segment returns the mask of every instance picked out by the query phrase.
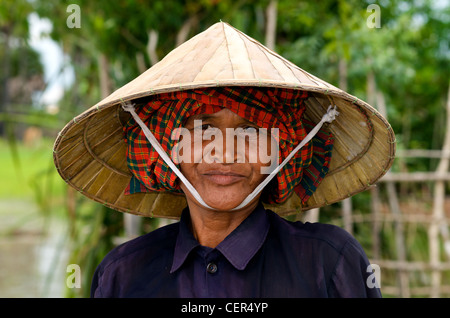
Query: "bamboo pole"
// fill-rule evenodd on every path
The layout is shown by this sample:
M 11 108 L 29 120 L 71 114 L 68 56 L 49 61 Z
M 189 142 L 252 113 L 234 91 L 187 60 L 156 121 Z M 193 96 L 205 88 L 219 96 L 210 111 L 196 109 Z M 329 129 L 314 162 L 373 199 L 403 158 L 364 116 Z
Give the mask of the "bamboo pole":
M 398 221 L 394 217 L 395 239 L 397 254 L 397 259 L 401 262 L 406 262 L 406 254 L 404 236 L 404 230 L 403 223 Z M 396 189 L 394 183 L 388 181 L 387 188 L 389 204 L 391 212 L 394 216 L 400 216 L 402 215 L 399 203 Z M 404 269 L 400 268 L 398 270 L 398 279 L 399 289 L 400 293 L 399 296 L 405 298 L 410 298 L 409 285 L 409 275 Z
M 302 221 L 302 222 L 307 223 L 305 222 L 315 223 L 319 221 L 319 214 L 320 210 L 319 208 L 315 208 L 304 212 L 303 214 Z
M 147 64 L 146 66 L 145 58 L 143 53 L 139 51 L 139 52 L 136 53 L 136 62 L 138 70 L 141 73 L 145 72 L 147 69 Z
M 445 184 L 444 180 L 438 180 L 435 185 L 434 194 L 432 223 L 430 224 L 429 233 L 430 263 L 432 267 L 437 267 L 440 263 L 439 231 L 443 224 L 444 212 L 445 188 Z M 450 152 L 450 84 L 446 107 L 446 130 L 442 152 L 446 153 Z M 433 270 L 431 280 L 432 290 L 431 297 L 439 297 L 440 293 L 439 288 L 441 284 L 441 271 L 437 270 Z M 443 174 L 448 171 L 449 163 L 449 158 L 441 158 L 436 170 L 436 174 Z M 448 225 L 444 224 L 446 230 Z
M 193 15 L 188 19 L 186 20 L 178 32 L 176 38 L 176 48 L 187 40 L 192 28 L 197 24 L 199 19 L 197 15 Z
M 395 260 L 375 259 L 371 259 L 371 262 L 377 264 L 381 267 L 385 269 L 390 269 L 394 270 L 399 268 L 408 271 L 418 271 L 437 270 L 442 271 L 446 270 L 450 270 L 450 262 L 445 263 L 441 263 L 434 266 L 428 262 L 424 261 L 401 261 Z
M 438 182 L 450 181 L 450 173 L 445 172 L 441 173 L 437 172 L 423 172 L 401 173 L 389 173 L 382 177 L 378 182 L 427 182 L 431 181 Z
M 411 290 L 411 296 L 419 296 L 423 297 L 425 295 L 429 295 L 431 290 L 432 289 L 428 286 L 424 286 L 426 287 L 412 287 Z M 397 295 L 398 293 L 398 287 L 393 286 L 389 286 L 383 285 L 383 294 L 386 295 Z M 450 286 L 446 285 L 448 286 L 441 286 L 439 289 L 441 294 L 445 294 L 449 295 L 450 293 Z
M 444 158 L 450 159 L 450 152 L 446 153 L 445 153 L 441 150 L 416 149 L 411 149 L 409 150 L 400 150 L 396 153 L 396 157 L 409 158 L 435 158 L 439 159 Z
M 104 98 L 109 95 L 112 91 L 112 84 L 111 79 L 109 73 L 109 63 L 108 59 L 104 53 L 99 54 L 98 62 L 99 78 L 100 86 L 100 90 L 102 98 Z
M 444 241 L 444 248 L 446 259 L 450 261 L 450 236 L 448 224 L 445 214 L 445 209 L 444 205 L 445 197 L 445 193 L 444 193 L 440 207 L 442 210 L 442 215 L 441 219 L 440 232 L 442 237 Z M 450 139 L 449 133 L 450 129 L 447 124 L 446 144 L 446 148 L 443 148 L 442 155 L 442 160 L 446 160 L 447 170 L 449 169 L 450 161 L 450 146 L 447 141 Z M 447 108 L 448 120 L 450 120 L 450 84 L 449 84 L 447 100 Z M 443 185 L 444 190 L 445 192 L 445 185 Z
M 350 197 L 342 200 L 342 216 L 344 224 L 343 225 L 344 229 L 351 234 L 353 234 L 353 222 L 352 218 L 353 210 L 352 198 Z M 349 90 L 348 89 L 348 67 L 346 59 L 343 57 L 341 57 L 338 62 L 339 78 L 339 87 L 345 91 Z
M 380 240 L 381 220 L 380 205 L 381 205 L 379 197 L 379 187 L 371 187 L 370 191 L 371 195 L 371 205 L 372 227 L 372 257 L 377 259 L 381 257 L 380 244 Z M 355 222 L 355 216 L 351 219 Z
M 357 214 L 353 214 L 353 219 L 354 223 L 371 222 L 376 222 L 376 221 L 380 223 L 391 222 L 414 223 L 419 223 L 423 225 L 432 223 L 433 221 L 428 214 L 406 214 L 396 215 L 380 213 L 375 217 L 373 215 Z M 448 222 L 450 221 L 448 218 L 444 218 L 445 221 Z M 332 221 L 335 223 L 338 221 Z
M 396 243 L 397 259 L 401 262 L 406 262 L 406 255 L 404 235 L 404 228 L 402 222 L 397 222 L 397 220 L 402 214 L 399 203 L 395 184 L 391 181 L 387 181 L 386 184 L 388 200 L 391 212 L 394 217 L 395 243 Z M 375 104 L 379 112 L 387 119 L 388 115 L 383 93 L 377 90 L 374 71 L 369 71 L 367 78 L 367 92 L 369 103 Z M 399 267 L 398 274 L 399 296 L 405 298 L 410 297 L 409 284 L 409 273 Z M 385 175 L 389 176 L 392 172 L 388 171 Z
M 148 31 L 148 40 L 146 48 L 148 57 L 149 57 L 150 63 L 152 65 L 156 64 L 159 60 L 156 50 L 159 35 L 158 31 L 152 29 Z
M 265 44 L 269 49 L 273 50 L 275 49 L 276 37 L 277 12 L 277 0 L 271 0 L 266 10 L 266 14 L 267 24 L 266 22 Z
M 108 72 L 109 68 L 109 61 L 103 53 L 99 57 L 99 78 L 102 98 L 104 98 L 111 94 L 113 90 L 111 79 Z M 124 223 L 125 233 L 126 239 L 130 239 L 135 237 L 140 234 L 140 229 L 142 221 L 140 217 L 132 214 L 124 213 Z
M 353 229 L 352 206 L 352 202 L 351 198 L 347 198 L 342 201 L 342 210 L 344 226 L 344 229 L 351 234 L 353 234 Z

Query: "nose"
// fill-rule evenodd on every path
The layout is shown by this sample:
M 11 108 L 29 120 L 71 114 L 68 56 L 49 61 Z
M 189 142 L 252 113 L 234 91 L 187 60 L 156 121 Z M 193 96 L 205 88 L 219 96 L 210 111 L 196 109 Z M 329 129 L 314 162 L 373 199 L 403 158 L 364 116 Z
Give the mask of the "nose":
M 226 131 L 221 131 L 221 134 L 216 134 L 213 141 L 212 141 L 205 146 L 203 153 L 203 159 L 208 163 L 219 163 L 226 164 L 241 163 L 245 162 L 245 147 L 238 147 L 237 139 L 235 135 L 228 132 L 228 137 Z

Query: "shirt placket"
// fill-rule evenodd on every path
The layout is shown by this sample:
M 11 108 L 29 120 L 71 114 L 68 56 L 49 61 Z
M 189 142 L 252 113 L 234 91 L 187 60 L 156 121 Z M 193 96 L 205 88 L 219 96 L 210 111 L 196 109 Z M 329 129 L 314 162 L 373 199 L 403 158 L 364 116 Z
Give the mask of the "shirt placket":
M 219 285 L 221 268 L 220 267 L 220 252 L 216 250 L 213 250 L 205 255 L 204 259 L 205 269 L 204 267 L 205 274 L 205 278 L 207 290 L 207 297 L 217 297 L 217 292 L 220 287 Z

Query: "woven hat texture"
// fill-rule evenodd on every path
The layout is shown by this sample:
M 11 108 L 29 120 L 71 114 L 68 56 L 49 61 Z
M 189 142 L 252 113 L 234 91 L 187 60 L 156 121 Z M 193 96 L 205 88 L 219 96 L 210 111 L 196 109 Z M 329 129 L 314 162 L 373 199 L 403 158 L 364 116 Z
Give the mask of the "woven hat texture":
M 145 72 L 69 122 L 58 135 L 54 147 L 54 162 L 59 173 L 66 182 L 86 196 L 119 211 L 154 217 L 178 218 L 186 204 L 185 196 L 168 192 L 150 192 L 124 195 L 132 177 L 126 162 L 126 143 L 123 137 L 123 128 L 131 116 L 122 110 L 121 103 L 130 101 L 138 106 L 146 104 L 149 96 L 165 93 L 211 87 L 245 86 L 272 87 L 306 91 L 309 97 L 305 101 L 305 119 L 313 124 L 319 122 L 330 104 L 336 105 L 340 114 L 328 128 L 334 137 L 333 152 L 328 172 L 315 191 L 303 205 L 295 192 L 282 204 L 267 206 L 282 216 L 337 202 L 367 189 L 386 173 L 392 164 L 395 153 L 395 135 L 389 123 L 372 107 L 363 101 L 303 70 L 255 40 L 224 22 L 219 22 L 184 43 L 172 51 L 163 59 Z

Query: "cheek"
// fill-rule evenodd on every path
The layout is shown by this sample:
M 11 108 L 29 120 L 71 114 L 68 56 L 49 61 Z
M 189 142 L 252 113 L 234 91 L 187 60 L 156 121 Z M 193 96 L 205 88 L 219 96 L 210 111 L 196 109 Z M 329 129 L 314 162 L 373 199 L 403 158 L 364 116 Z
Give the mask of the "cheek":
M 182 162 L 181 164 L 180 162 L 180 170 L 185 177 L 192 183 L 195 181 L 195 174 L 196 176 L 195 169 L 196 164 Z
M 274 138 L 269 135 L 263 135 L 258 138 L 257 157 L 256 164 L 254 164 L 253 170 L 257 173 L 262 175 L 260 179 L 264 179 L 264 177 L 271 173 L 279 164 L 279 146 L 278 142 Z M 250 163 L 254 162 L 256 161 L 251 161 L 252 155 L 249 155 Z M 255 158 L 255 155 L 252 157 Z
M 264 167 L 265 165 L 258 163 L 256 164 L 252 164 L 252 175 L 249 181 L 249 186 L 253 189 L 263 181 L 267 176 L 267 174 L 261 172 L 264 172 Z
M 202 157 L 203 149 L 208 142 L 202 141 L 202 137 L 195 136 L 186 129 L 183 135 L 177 138 L 172 149 L 171 154 L 172 159 L 174 163 L 182 165 L 186 168 L 186 164 L 197 163 L 201 161 Z

